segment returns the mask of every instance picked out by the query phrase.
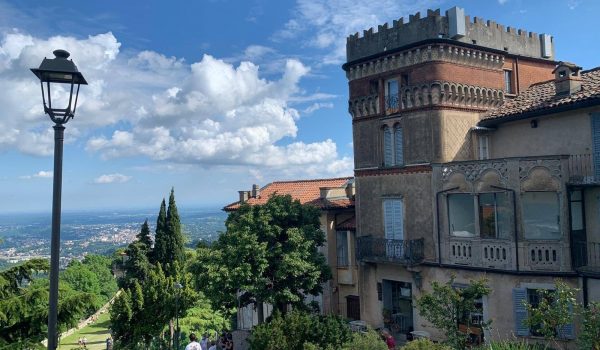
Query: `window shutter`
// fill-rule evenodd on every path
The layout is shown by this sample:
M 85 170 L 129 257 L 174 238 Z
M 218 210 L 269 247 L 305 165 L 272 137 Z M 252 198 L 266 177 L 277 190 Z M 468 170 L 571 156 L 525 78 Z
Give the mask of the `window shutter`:
M 403 155 L 403 129 L 400 127 L 395 127 L 394 132 L 394 141 L 395 165 L 402 165 L 404 164 Z
M 574 329 L 574 325 L 575 324 L 571 323 L 558 328 L 558 333 L 559 337 L 563 339 L 575 339 Z M 572 318 L 573 316 L 573 305 L 569 305 L 569 311 L 571 315 Z
M 393 200 L 393 214 L 394 218 L 393 222 L 394 228 L 394 235 L 393 239 L 401 240 L 404 238 L 403 235 L 403 205 L 402 200 L 398 199 Z
M 528 316 L 527 307 L 526 309 L 525 303 L 527 300 L 527 290 L 524 288 L 513 288 L 513 302 L 515 322 L 515 331 L 516 335 L 521 336 L 530 336 L 529 328 L 524 322 Z
M 592 121 L 592 128 L 593 150 L 593 156 L 594 176 L 596 179 L 600 179 L 600 113 L 592 113 L 591 117 Z
M 385 234 L 385 238 L 388 239 L 392 239 L 394 234 L 393 229 L 393 201 L 391 200 L 384 200 L 384 216 Z
M 392 154 L 392 136 L 390 128 L 386 126 L 384 129 L 384 166 L 389 166 L 393 165 L 392 162 L 393 161 Z

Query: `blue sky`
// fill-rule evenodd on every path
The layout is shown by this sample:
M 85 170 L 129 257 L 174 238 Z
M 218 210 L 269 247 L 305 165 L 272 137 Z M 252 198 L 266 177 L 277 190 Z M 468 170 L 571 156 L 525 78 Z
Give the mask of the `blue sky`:
M 596 31 L 600 2 L 589 0 L 526 1 L 522 0 L 455 1 L 421 0 L 381 0 L 374 2 L 347 0 L 309 0 L 103 1 L 0 1 L 0 105 L 0 165 L 0 211 L 9 212 L 51 210 L 53 133 L 49 119 L 43 115 L 39 87 L 28 68 L 38 66 L 44 56 L 51 57 L 53 49 L 65 48 L 91 84 L 82 88 L 80 104 L 75 119 L 67 124 L 63 180 L 63 206 L 64 210 L 156 207 L 174 185 L 179 206 L 220 207 L 237 199 L 237 191 L 276 180 L 344 176 L 352 175 L 352 123 L 347 111 L 347 81 L 340 65 L 344 62 L 345 39 L 349 34 L 430 8 L 441 8 L 442 12 L 455 5 L 465 8 L 466 14 L 555 37 L 556 59 L 572 61 L 588 69 L 600 65 L 600 34 Z

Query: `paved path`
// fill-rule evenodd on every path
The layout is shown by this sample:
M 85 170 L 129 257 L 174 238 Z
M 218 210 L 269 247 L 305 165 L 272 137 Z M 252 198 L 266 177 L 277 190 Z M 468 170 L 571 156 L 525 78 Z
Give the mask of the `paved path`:
M 102 350 L 106 349 L 106 340 L 109 336 L 110 316 L 108 312 L 99 315 L 96 322 L 88 325 L 76 331 L 72 334 L 60 340 L 59 350 L 68 350 L 80 348 L 78 344 L 78 339 L 85 337 L 88 341 L 86 349 L 91 350 Z

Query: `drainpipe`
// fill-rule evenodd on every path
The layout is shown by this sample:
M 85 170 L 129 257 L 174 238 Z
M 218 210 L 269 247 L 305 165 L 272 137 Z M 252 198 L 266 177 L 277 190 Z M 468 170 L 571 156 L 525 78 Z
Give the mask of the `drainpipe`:
M 444 190 L 438 191 L 436 194 L 436 218 L 437 228 L 438 250 L 438 265 L 440 266 L 442 265 L 441 258 L 441 238 L 440 225 L 439 204 L 439 195 L 447 192 L 455 190 L 459 188 L 458 186 L 452 188 Z
M 515 190 L 508 188 L 507 188 L 491 185 L 490 187 L 506 191 L 510 191 L 512 193 L 513 201 L 513 217 L 514 229 L 515 251 L 515 255 L 516 271 L 520 271 L 519 257 L 518 244 L 517 220 L 516 199 L 516 194 Z

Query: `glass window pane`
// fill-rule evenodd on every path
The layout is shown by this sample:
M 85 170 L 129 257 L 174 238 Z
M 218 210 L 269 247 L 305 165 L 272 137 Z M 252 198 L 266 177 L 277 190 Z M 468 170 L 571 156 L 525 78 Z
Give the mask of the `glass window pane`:
M 582 202 L 571 202 L 571 229 L 574 230 L 582 230 L 584 229 L 583 218 L 583 213 Z
M 496 193 L 484 193 L 479 195 L 479 205 L 480 233 L 482 238 L 503 239 L 509 238 L 513 230 L 513 217 L 512 213 L 513 209 L 510 194 L 507 192 L 500 192 Z
M 559 207 L 558 194 L 554 192 L 528 192 L 522 194 L 521 200 L 522 208 L 524 235 L 526 239 L 560 239 L 561 235 L 559 223 Z
M 512 197 L 511 193 L 507 192 L 495 193 L 496 198 L 497 212 L 497 237 L 501 239 L 509 239 L 514 233 L 514 209 Z
M 472 237 L 476 235 L 475 226 L 475 212 L 473 196 L 469 194 L 452 194 L 448 196 L 448 207 L 449 215 L 450 233 L 455 236 L 460 237 Z
M 337 231 L 336 240 L 337 266 L 349 266 L 348 251 L 347 231 Z

